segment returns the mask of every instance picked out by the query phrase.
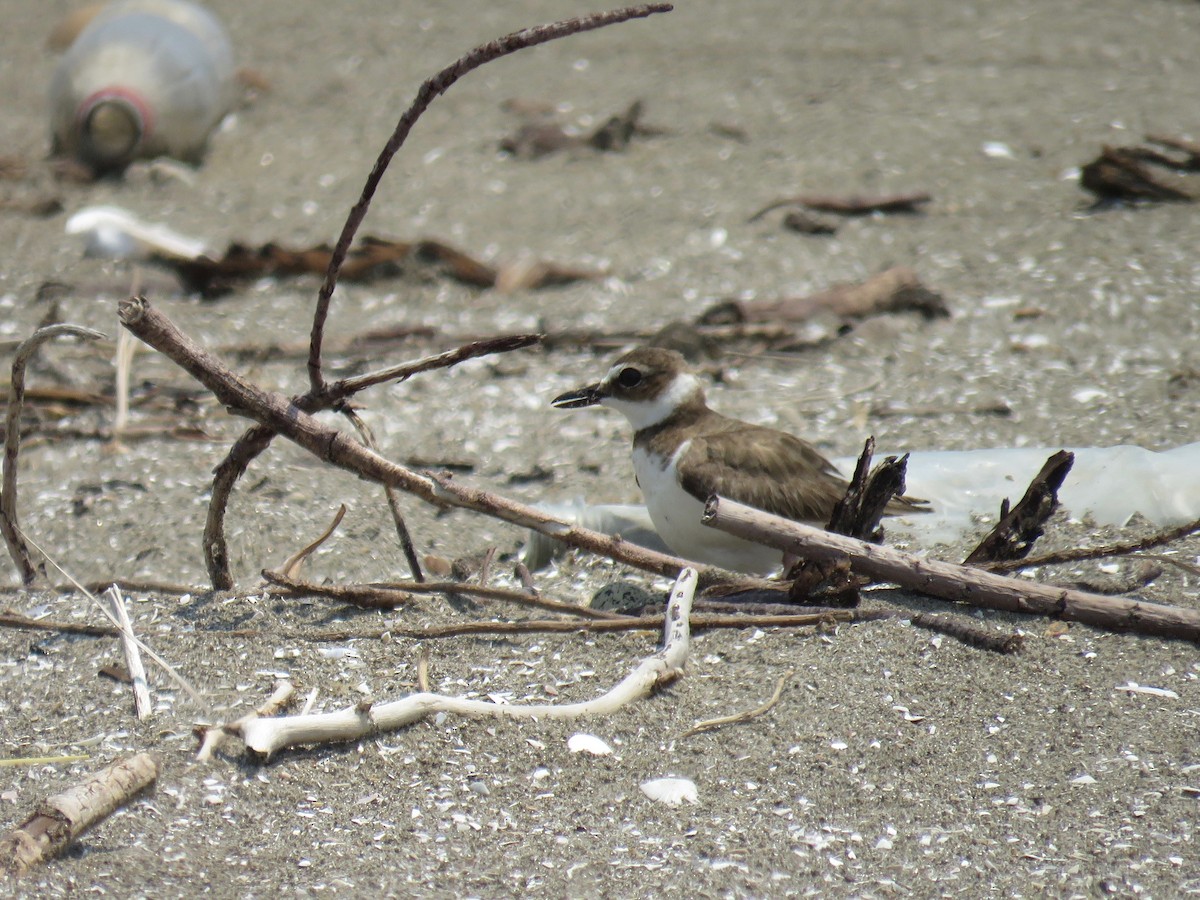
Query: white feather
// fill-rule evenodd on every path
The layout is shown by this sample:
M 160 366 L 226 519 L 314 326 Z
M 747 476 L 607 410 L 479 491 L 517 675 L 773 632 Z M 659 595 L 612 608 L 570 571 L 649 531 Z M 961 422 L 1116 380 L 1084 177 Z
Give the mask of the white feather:
M 636 476 L 655 529 L 664 541 L 675 553 L 690 560 L 748 573 L 768 574 L 780 566 L 782 559 L 781 551 L 737 538 L 701 523 L 705 505 L 682 488 L 678 475 L 677 463 L 691 443 L 685 440 L 667 462 L 639 447 L 633 449 L 633 462 Z
M 658 424 L 667 418 L 681 405 L 701 389 L 698 379 L 690 373 L 680 373 L 674 377 L 665 390 L 659 396 L 649 400 L 631 401 L 610 397 L 601 400 L 601 404 L 616 410 L 626 417 L 635 431 Z M 617 369 L 613 369 L 606 378 L 604 384 L 617 375 Z

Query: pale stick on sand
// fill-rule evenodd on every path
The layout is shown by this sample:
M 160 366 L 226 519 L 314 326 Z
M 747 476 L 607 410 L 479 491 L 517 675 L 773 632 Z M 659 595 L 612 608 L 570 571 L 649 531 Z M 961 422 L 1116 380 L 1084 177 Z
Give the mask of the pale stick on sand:
M 104 593 L 112 607 L 115 619 L 120 629 L 121 639 L 134 696 L 136 714 L 139 720 L 145 720 L 153 714 L 153 706 L 148 686 L 146 671 L 141 657 L 138 640 L 135 636 L 124 598 L 118 588 L 114 584 Z
M 0 872 L 14 876 L 21 876 L 35 866 L 64 852 L 80 834 L 127 803 L 141 791 L 155 781 L 159 773 L 159 762 L 153 754 L 140 753 L 112 765 L 62 793 L 48 798 L 33 814 L 0 841 Z
M 433 713 L 444 712 L 481 717 L 570 719 L 609 714 L 681 676 L 688 652 L 690 635 L 689 616 L 698 580 L 697 570 L 684 567 L 673 586 L 665 615 L 662 649 L 645 659 L 624 679 L 604 694 L 590 701 L 568 704 L 501 704 L 422 692 L 381 705 L 360 704 L 338 712 L 277 718 L 255 718 L 241 725 L 242 738 L 249 749 L 267 757 L 284 748 L 297 745 L 350 741 L 369 734 L 398 729 Z

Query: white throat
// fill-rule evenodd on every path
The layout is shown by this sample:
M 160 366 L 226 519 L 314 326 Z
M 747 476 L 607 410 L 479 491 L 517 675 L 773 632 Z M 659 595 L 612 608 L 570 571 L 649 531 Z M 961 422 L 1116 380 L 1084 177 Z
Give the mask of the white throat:
M 698 379 L 690 373 L 680 373 L 675 376 L 664 391 L 654 398 L 636 401 L 630 401 L 609 397 L 602 399 L 600 404 L 616 410 L 625 416 L 636 431 L 659 424 L 702 389 Z

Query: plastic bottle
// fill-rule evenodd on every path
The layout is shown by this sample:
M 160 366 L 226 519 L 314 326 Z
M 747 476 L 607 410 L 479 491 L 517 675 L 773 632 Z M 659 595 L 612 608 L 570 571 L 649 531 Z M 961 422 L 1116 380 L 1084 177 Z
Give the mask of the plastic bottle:
M 54 153 L 72 156 L 99 173 L 121 171 L 135 159 L 167 155 L 193 164 L 202 158 L 210 134 L 232 106 L 234 66 L 232 44 L 222 24 L 205 8 L 185 0 L 122 0 L 109 4 L 83 29 L 59 62 L 53 77 L 50 94 Z

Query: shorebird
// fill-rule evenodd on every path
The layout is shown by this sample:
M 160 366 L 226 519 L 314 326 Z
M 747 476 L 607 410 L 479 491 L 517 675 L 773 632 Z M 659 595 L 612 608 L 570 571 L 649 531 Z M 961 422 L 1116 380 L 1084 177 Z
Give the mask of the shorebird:
M 657 532 L 672 550 L 686 559 L 749 573 L 768 573 L 780 567 L 782 559 L 780 551 L 740 539 L 701 524 L 705 501 L 714 494 L 793 520 L 824 527 L 848 483 L 814 446 L 788 433 L 725 416 L 708 407 L 702 384 L 678 352 L 646 346 L 620 356 L 601 381 L 560 395 L 551 402 L 557 408 L 569 409 L 600 405 L 620 411 L 634 429 L 632 454 L 635 476 Z M 887 507 L 890 514 L 923 511 L 923 501 L 899 496 Z

